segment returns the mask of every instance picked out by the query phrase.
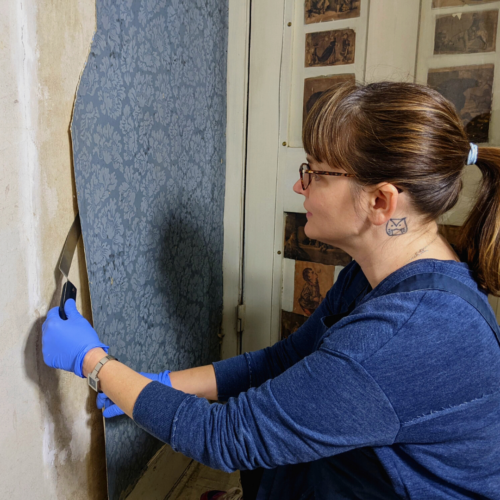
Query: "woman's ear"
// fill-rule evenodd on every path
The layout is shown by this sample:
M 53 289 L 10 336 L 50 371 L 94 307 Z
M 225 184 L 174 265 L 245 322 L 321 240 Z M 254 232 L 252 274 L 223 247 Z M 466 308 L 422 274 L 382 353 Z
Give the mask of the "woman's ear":
M 395 212 L 397 207 L 399 194 L 397 189 L 394 185 L 387 183 L 382 183 L 377 185 L 366 194 L 368 194 L 369 210 L 369 220 L 375 225 L 382 225 L 388 222 Z

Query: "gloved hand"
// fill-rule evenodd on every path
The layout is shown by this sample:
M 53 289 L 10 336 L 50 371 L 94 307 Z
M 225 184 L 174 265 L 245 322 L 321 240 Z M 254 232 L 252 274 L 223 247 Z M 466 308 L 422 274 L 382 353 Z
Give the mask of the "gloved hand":
M 97 404 L 97 408 L 100 409 L 105 408 L 103 414 L 105 418 L 110 418 L 125 414 L 112 400 L 107 397 L 105 393 L 98 393 L 96 402 Z M 168 370 L 157 374 L 140 372 L 140 374 L 150 379 L 150 380 L 157 381 L 167 386 L 172 387 L 169 375 L 170 371 Z
M 82 367 L 84 358 L 88 351 L 97 347 L 102 347 L 107 354 L 109 347 L 101 342 L 97 334 L 90 324 L 78 311 L 74 299 L 69 299 L 65 304 L 65 310 L 68 320 L 62 320 L 59 315 L 59 308 L 55 307 L 50 310 L 42 327 L 42 351 L 45 363 L 51 367 L 73 372 L 83 378 Z

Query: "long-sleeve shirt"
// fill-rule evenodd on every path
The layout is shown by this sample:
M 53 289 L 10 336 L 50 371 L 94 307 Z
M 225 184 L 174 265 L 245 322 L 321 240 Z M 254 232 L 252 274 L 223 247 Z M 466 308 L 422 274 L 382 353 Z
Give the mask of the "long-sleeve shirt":
M 305 491 L 315 492 L 315 484 L 329 482 L 329 492 L 336 488 L 340 498 L 389 498 L 389 492 L 404 498 L 500 498 L 500 348 L 492 330 L 474 307 L 456 295 L 436 290 L 385 294 L 408 276 L 434 272 L 459 280 L 488 305 L 486 294 L 479 290 L 466 264 L 425 259 L 407 265 L 393 273 L 372 290 L 358 264 L 354 262 L 345 268 L 323 302 L 302 327 L 288 338 L 268 348 L 214 363 L 219 399 L 227 404 L 210 404 L 205 400 L 153 382 L 141 391 L 132 414 L 139 425 L 180 452 L 216 469 L 231 471 L 262 467 L 272 470 L 264 477 L 259 498 L 300 498 Z

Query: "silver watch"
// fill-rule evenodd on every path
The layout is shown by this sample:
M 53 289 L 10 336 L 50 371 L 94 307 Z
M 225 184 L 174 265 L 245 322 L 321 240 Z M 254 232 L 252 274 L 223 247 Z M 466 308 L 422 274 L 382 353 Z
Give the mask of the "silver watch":
M 110 360 L 118 360 L 111 355 L 107 355 L 100 360 L 97 364 L 93 371 L 88 376 L 88 384 L 91 388 L 97 392 L 101 392 L 100 389 L 100 382 L 97 376 L 102 367 Z

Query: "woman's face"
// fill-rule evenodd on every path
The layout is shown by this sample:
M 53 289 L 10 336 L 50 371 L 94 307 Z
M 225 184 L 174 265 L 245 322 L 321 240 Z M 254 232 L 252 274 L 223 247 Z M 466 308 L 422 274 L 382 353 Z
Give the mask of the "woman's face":
M 299 179 L 295 184 L 293 188 L 295 192 L 305 196 L 304 207 L 307 211 L 307 223 L 304 229 L 306 235 L 310 238 L 345 249 L 345 244 L 349 242 L 349 238 L 358 234 L 362 221 L 356 214 L 350 178 L 311 174 L 311 181 L 307 189 L 303 190 Z M 324 162 L 318 163 L 308 155 L 307 159 L 311 170 L 339 172 L 346 173 L 340 169 L 331 167 Z

